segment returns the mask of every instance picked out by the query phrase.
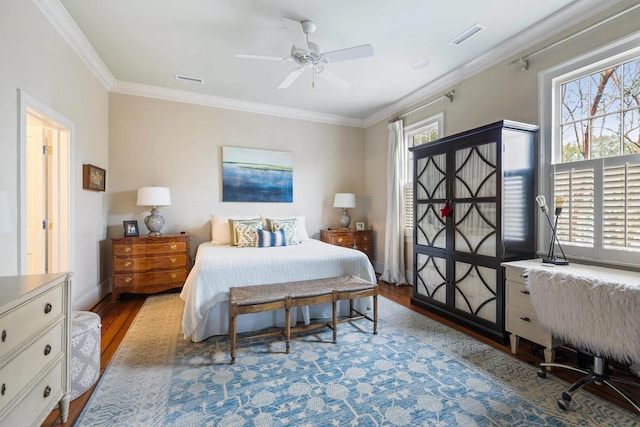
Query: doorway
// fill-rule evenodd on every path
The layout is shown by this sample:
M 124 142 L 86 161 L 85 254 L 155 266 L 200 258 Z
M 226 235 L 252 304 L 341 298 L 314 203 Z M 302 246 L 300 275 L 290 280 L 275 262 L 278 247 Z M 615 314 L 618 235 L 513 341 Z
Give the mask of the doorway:
M 21 274 L 38 274 L 70 271 L 70 214 L 70 157 L 72 127 L 68 121 L 28 95 L 21 91 L 21 156 L 21 189 L 20 236 L 21 240 L 19 261 Z

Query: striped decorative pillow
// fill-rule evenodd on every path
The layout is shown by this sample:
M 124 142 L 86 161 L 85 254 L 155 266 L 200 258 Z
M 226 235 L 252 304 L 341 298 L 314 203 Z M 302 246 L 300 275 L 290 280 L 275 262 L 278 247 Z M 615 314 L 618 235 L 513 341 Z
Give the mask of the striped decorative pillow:
M 284 229 L 275 232 L 271 232 L 261 229 L 257 229 L 257 247 L 267 247 L 286 246 L 287 244 L 286 234 Z

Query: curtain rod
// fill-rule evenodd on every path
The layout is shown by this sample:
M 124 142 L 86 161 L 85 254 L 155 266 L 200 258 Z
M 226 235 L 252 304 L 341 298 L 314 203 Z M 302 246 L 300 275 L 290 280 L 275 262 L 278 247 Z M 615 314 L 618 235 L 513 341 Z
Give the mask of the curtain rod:
M 446 98 L 450 100 L 450 103 L 454 101 L 455 90 L 453 88 L 447 92 L 439 97 L 432 100 L 420 106 L 400 115 L 395 117 L 388 122 L 391 123 L 407 116 L 414 113 L 419 110 L 435 103 L 441 100 Z
M 575 33 L 553 43 L 526 55 L 520 57 L 510 62 L 508 66 L 520 65 L 522 71 L 528 70 L 529 66 L 529 59 L 542 53 L 554 48 L 563 43 L 579 36 L 611 21 L 639 7 L 640 7 L 640 2 L 623 10 L 601 21 L 595 23 Z

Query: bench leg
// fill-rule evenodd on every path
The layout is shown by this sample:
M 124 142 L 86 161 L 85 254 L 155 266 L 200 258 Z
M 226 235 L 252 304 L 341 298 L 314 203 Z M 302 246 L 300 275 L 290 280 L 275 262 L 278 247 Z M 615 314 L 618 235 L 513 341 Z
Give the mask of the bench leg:
M 230 317 L 229 328 L 230 344 L 231 364 L 235 364 L 236 354 L 236 349 L 235 351 L 236 343 L 236 327 L 237 305 L 232 302 L 229 309 Z
M 286 354 L 290 354 L 290 347 L 291 327 L 290 311 L 291 303 L 291 297 L 286 295 L 285 304 L 285 330 L 286 350 Z
M 337 307 L 338 295 L 336 290 L 333 291 L 332 308 L 332 321 L 333 339 L 333 343 L 336 344 L 337 342 Z
M 377 328 L 378 308 L 378 299 L 377 301 L 378 294 L 378 290 L 377 285 L 374 290 L 373 301 L 373 333 L 377 335 Z

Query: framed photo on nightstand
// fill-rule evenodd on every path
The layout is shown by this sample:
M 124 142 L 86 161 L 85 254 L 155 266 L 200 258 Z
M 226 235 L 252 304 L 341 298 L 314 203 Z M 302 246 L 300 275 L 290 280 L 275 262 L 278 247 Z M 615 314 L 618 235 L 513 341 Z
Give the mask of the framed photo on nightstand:
M 139 236 L 138 224 L 136 220 L 132 220 L 130 221 L 123 221 L 124 230 L 124 234 L 126 238 L 127 237 Z
M 357 222 L 355 223 L 356 227 L 356 230 L 365 230 L 365 223 L 363 222 Z

